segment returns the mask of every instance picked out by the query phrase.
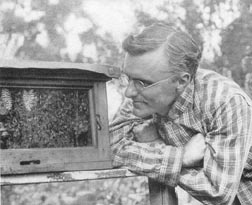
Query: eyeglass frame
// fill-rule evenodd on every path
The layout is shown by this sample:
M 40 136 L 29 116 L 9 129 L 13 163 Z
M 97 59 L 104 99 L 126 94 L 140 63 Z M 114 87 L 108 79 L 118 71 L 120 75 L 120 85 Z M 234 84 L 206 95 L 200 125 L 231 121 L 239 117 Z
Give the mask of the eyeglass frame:
M 144 80 L 135 79 L 131 79 L 127 74 L 123 73 L 121 73 L 121 77 L 124 76 L 126 77 L 128 82 L 132 81 L 135 87 L 138 91 L 142 92 L 147 89 L 154 87 L 168 80 L 173 76 L 174 76 L 174 73 L 173 72 L 169 72 L 173 74 L 173 75 L 168 78 L 163 79 L 159 81 L 152 83 L 151 84 L 146 86 L 145 84 L 147 84 L 142 81 Z M 139 83 L 141 87 L 139 89 L 139 85 L 138 87 L 135 82 L 139 82 Z

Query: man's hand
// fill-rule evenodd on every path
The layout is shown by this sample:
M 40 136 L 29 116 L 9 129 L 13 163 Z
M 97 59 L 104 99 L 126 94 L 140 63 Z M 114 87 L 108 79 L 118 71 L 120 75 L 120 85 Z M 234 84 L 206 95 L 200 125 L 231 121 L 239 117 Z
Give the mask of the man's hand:
M 185 167 L 192 167 L 199 166 L 202 159 L 203 159 L 206 147 L 205 140 L 204 136 L 203 135 L 199 133 L 191 138 L 189 142 L 185 145 L 184 149 L 185 149 L 183 158 L 183 162 L 182 166 Z
M 135 136 L 136 141 L 139 142 L 143 142 L 145 143 L 152 142 L 160 138 L 159 136 L 156 128 L 152 121 L 153 120 L 148 120 L 146 121 L 145 121 L 141 124 L 138 125 L 133 128 L 133 132 Z

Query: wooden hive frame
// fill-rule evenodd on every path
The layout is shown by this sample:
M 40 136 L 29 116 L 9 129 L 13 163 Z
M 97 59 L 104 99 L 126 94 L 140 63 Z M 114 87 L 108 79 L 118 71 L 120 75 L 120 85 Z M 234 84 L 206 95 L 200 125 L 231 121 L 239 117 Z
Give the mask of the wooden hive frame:
M 51 148 L 9 149 L 1 149 L 1 175 L 12 174 L 18 174 L 40 172 L 71 171 L 78 170 L 93 170 L 111 168 L 111 163 L 109 143 L 108 126 L 106 86 L 106 82 L 113 77 L 118 77 L 120 73 L 119 69 L 115 67 L 104 65 L 70 63 L 56 62 L 38 62 L 11 60 L 0 60 L 0 87 L 5 88 L 16 87 L 21 88 L 32 87 L 39 88 L 78 89 L 84 89 L 88 90 L 91 128 L 92 132 L 92 146 L 83 147 Z

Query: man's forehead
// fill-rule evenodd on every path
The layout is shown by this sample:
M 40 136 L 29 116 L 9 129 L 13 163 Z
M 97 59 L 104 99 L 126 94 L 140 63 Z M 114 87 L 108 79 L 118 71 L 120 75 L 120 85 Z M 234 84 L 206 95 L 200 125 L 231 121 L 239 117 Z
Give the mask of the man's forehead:
M 136 64 L 133 62 L 137 61 L 134 59 L 136 58 L 135 56 L 131 56 L 127 53 L 126 53 L 123 63 L 122 68 L 125 73 L 128 69 L 135 68 L 134 64 Z
M 163 78 L 163 76 L 167 71 L 168 70 L 167 59 L 158 51 L 154 52 L 152 52 L 137 56 L 134 56 L 127 54 L 125 56 L 124 62 L 122 67 L 122 71 L 128 75 L 133 78 L 136 78 L 143 79 L 155 82 Z
M 126 54 L 122 68 L 122 71 L 127 74 L 135 78 L 137 78 L 139 74 L 140 76 L 144 75 L 145 72 L 148 71 L 149 66 L 151 66 L 150 63 L 146 62 L 146 60 L 144 60 L 143 56 L 132 56 L 128 54 Z

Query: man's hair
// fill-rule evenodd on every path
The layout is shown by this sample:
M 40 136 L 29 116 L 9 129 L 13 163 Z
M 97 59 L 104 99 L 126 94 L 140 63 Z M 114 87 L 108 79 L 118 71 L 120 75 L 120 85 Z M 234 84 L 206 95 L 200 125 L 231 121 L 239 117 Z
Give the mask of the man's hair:
M 145 28 L 140 34 L 136 35 L 130 35 L 124 40 L 123 45 L 123 49 L 131 55 L 136 56 L 141 55 L 148 52 L 153 51 L 163 45 L 165 45 L 165 52 L 168 58 L 168 65 L 173 68 L 174 72 L 178 73 L 181 72 L 186 72 L 190 74 L 192 78 L 194 77 L 198 67 L 201 56 L 201 50 L 197 44 L 190 35 L 182 31 L 178 30 L 167 24 L 161 23 L 155 23 L 150 26 Z

